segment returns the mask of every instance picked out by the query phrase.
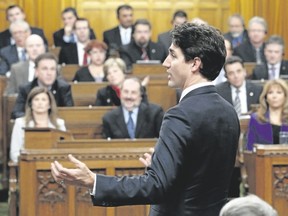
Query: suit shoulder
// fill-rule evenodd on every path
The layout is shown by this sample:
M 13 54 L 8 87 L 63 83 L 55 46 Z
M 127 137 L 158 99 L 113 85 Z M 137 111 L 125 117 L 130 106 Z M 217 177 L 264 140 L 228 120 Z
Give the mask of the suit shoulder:
M 102 34 L 109 34 L 114 32 L 118 30 L 118 26 L 116 26 L 116 27 L 109 29 L 103 32 L 105 33 Z
M 64 87 L 62 88 L 66 87 L 70 87 L 70 84 L 68 83 L 64 80 L 60 78 L 57 78 L 56 80 L 58 87 Z

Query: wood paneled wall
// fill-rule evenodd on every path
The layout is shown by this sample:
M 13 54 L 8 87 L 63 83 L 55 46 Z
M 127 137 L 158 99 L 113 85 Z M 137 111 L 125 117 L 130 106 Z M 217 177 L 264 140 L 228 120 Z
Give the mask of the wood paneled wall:
M 134 9 L 134 19 L 141 18 L 146 18 L 151 21 L 153 30 L 152 40 L 156 41 L 159 33 L 169 30 L 171 27 L 171 18 L 176 9 L 182 9 L 186 11 L 190 20 L 195 17 L 199 17 L 207 21 L 208 23 L 217 27 L 223 31 L 227 31 L 227 24 L 226 20 L 229 15 L 229 0 L 146 0 L 127 0 L 123 1 L 109 0 L 59 0 L 55 1 L 47 0 L 16 0 L 12 1 L 4 0 L 0 0 L 0 19 L 5 22 L 0 22 L 0 31 L 4 30 L 9 25 L 5 18 L 5 7 L 14 3 L 22 6 L 26 14 L 27 20 L 31 26 L 38 26 L 44 29 L 45 33 L 51 46 L 53 43 L 52 33 L 62 27 L 61 12 L 65 7 L 70 6 L 74 7 L 77 9 L 79 16 L 88 18 L 92 27 L 96 33 L 98 39 L 102 39 L 102 35 L 103 31 L 116 26 L 118 22 L 116 16 L 116 8 L 120 5 L 124 3 L 130 4 Z

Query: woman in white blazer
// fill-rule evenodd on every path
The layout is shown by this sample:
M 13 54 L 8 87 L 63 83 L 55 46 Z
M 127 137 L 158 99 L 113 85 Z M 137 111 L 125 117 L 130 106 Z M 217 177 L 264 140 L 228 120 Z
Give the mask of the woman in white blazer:
M 55 100 L 51 92 L 46 89 L 47 88 L 41 87 L 36 87 L 31 90 L 28 96 L 26 103 L 25 112 L 25 116 L 16 119 L 13 129 L 11 138 L 10 153 L 10 159 L 14 162 L 18 162 L 18 158 L 20 154 L 20 150 L 24 148 L 24 128 L 26 127 L 45 128 L 49 127 L 50 128 L 55 128 L 66 132 L 65 124 L 64 120 L 57 118 L 57 108 Z

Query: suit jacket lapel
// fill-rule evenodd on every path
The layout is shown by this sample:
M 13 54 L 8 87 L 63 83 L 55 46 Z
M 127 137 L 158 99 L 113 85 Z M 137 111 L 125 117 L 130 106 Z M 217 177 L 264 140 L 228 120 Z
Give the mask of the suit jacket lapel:
M 119 27 L 116 27 L 115 32 L 114 30 L 115 36 L 114 34 L 116 41 L 116 43 L 120 45 L 121 47 L 122 43 L 121 37 L 120 33 L 120 31 Z
M 71 55 L 74 59 L 75 63 L 76 61 L 78 65 L 79 63 L 78 54 L 77 47 L 76 43 L 74 44 L 73 45 L 73 49 L 71 49 L 72 54 L 71 52 L 72 55 Z
M 116 116 L 117 116 L 117 120 L 116 121 L 117 127 L 125 137 L 129 137 L 129 135 L 126 123 L 125 122 L 123 111 L 121 106 L 115 111 L 117 111 Z
M 139 137 L 140 132 L 141 134 L 141 128 L 142 130 L 146 128 L 144 124 L 145 124 L 145 118 L 147 115 L 146 116 L 147 109 L 147 105 L 142 103 L 141 103 L 139 107 L 137 119 L 136 131 L 135 132 L 135 137 Z

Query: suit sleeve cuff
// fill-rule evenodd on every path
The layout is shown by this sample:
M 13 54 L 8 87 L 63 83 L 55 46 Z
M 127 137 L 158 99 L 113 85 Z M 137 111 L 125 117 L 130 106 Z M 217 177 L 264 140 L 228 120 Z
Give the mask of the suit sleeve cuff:
M 97 174 L 95 174 L 94 185 L 92 190 L 92 192 L 90 188 L 90 195 L 95 196 L 96 194 L 96 184 L 97 178 Z

